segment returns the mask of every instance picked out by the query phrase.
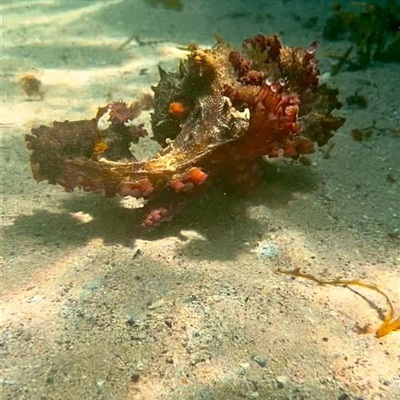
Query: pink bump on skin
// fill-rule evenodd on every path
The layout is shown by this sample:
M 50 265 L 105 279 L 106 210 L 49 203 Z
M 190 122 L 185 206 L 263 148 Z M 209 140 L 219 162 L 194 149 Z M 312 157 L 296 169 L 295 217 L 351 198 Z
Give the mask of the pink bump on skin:
M 125 197 L 131 195 L 132 190 L 132 186 L 134 186 L 130 183 L 125 183 L 123 184 L 122 184 L 119 190 L 119 194 L 123 197 Z
M 134 188 L 132 191 L 131 189 L 130 196 L 137 198 L 141 197 L 141 191 L 137 188 Z
M 154 187 L 150 182 L 148 179 L 143 179 L 139 182 L 138 187 L 138 188 L 141 192 L 141 197 L 146 197 L 150 196 L 153 192 L 154 191 Z
M 142 197 L 146 197 L 150 196 L 153 192 L 154 191 L 154 187 L 152 185 L 150 186 L 142 192 Z
M 286 144 L 284 148 L 284 156 L 287 157 L 292 157 L 297 155 L 297 152 L 295 146 L 292 144 Z
M 153 223 L 156 223 L 161 221 L 162 217 L 160 214 L 161 213 L 155 213 L 152 215 L 152 219 Z
M 149 227 L 155 225 L 159 225 L 163 218 L 164 219 L 168 212 L 167 208 L 161 207 L 159 208 L 151 211 L 150 213 L 142 223 L 141 226 L 144 227 Z
M 206 180 L 208 175 L 199 168 L 196 168 L 192 170 L 190 174 L 190 179 L 195 185 L 199 185 L 203 184 Z
M 148 227 L 152 225 L 152 221 L 149 219 L 145 219 L 141 224 L 141 225 L 143 228 Z
M 178 180 L 174 180 L 170 182 L 170 187 L 176 192 L 182 192 L 185 188 L 185 184 L 182 182 Z

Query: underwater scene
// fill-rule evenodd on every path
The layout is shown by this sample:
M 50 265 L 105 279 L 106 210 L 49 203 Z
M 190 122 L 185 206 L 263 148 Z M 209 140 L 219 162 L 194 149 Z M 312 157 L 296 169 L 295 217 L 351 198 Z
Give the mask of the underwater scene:
M 0 319 L 1 399 L 40 400 L 400 400 L 400 1 L 391 0 L 371 1 L 292 0 L 2 0 L 1 137 L 1 314 Z

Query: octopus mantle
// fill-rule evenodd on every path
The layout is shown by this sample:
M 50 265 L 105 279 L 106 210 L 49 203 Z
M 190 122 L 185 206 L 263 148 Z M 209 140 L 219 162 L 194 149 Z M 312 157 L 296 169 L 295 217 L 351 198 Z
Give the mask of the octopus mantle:
M 315 55 L 316 43 L 312 43 L 308 48 L 284 47 L 276 36 L 257 35 L 245 40 L 241 50 L 236 50 L 221 40 L 212 48 L 206 50 L 191 45 L 188 58 L 180 64 L 178 72 L 168 73 L 159 68 L 161 80 L 153 89 L 154 95 L 151 122 L 153 137 L 163 148 L 160 152 L 146 161 L 138 161 L 130 151 L 130 145 L 148 133 L 142 126 L 132 124 L 143 106 L 139 102 L 128 105 L 121 101 L 112 102 L 99 110 L 95 118 L 89 120 L 54 122 L 52 127 L 40 126 L 25 137 L 31 153 L 31 165 L 34 178 L 63 186 L 69 192 L 79 188 L 111 197 L 117 195 L 148 199 L 144 208 L 148 213 L 143 222 L 142 226 L 152 226 L 169 219 L 191 199 L 197 196 L 220 176 L 238 185 L 253 186 L 259 175 L 258 165 L 263 156 L 274 157 L 281 155 L 295 159 L 315 151 L 315 144 L 324 145 L 344 122 L 343 118 L 333 116 L 332 111 L 340 108 L 336 91 L 318 83 L 319 72 Z M 100 122 L 108 118 L 108 127 Z

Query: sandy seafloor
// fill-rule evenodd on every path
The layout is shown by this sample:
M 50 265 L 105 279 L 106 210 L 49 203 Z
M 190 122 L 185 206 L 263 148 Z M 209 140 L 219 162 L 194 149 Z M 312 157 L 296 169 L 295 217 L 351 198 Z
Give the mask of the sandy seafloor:
M 274 274 L 274 268 L 298 268 L 324 278 L 358 278 L 377 285 L 390 296 L 399 312 L 400 138 L 392 131 L 400 126 L 400 64 L 376 64 L 361 72 L 342 72 L 329 80 L 331 86 L 340 88 L 342 101 L 358 89 L 369 99 L 366 110 L 344 106 L 340 112 L 348 120 L 326 147 L 315 153 L 312 166 L 286 165 L 271 169 L 262 186 L 253 192 L 227 196 L 217 187 L 172 222 L 150 231 L 143 231 L 128 202 L 78 192 L 67 194 L 59 187 L 33 181 L 23 137 L 32 127 L 58 120 L 92 118 L 97 108 L 112 99 L 134 100 L 158 81 L 157 64 L 173 70 L 182 54 L 175 47 L 194 42 L 206 47 L 212 45 L 215 31 L 234 44 L 260 31 L 267 34 L 280 33 L 284 44 L 305 46 L 316 39 L 320 41 L 318 53 L 322 73 L 329 71 L 331 63 L 324 54 L 344 50 L 348 44 L 325 42 L 321 34 L 330 1 L 183 1 L 184 8 L 181 12 L 151 7 L 141 0 L 89 1 L 2 1 L 2 124 L 1 191 L 2 200 L 1 331 L 1 399 L 58 399 L 153 400 L 298 399 L 400 399 L 400 331 L 377 340 L 374 334 L 387 308 L 383 298 L 371 290 L 326 286 Z M 19 78 L 32 73 L 42 81 L 43 100 L 29 100 L 20 87 Z M 369 126 L 374 122 L 383 129 L 362 143 L 352 140 L 350 130 Z M 289 13 L 308 19 L 316 15 L 320 19 L 313 29 L 305 29 Z M 153 141 L 147 139 L 139 148 L 142 156 L 157 151 Z M 117 50 L 128 37 L 136 35 L 140 39 L 124 49 Z M 275 251 L 275 257 L 259 254 L 262 246 Z M 361 335 L 357 330 L 370 323 L 370 332 Z M 139 118 L 148 122 L 148 112 Z

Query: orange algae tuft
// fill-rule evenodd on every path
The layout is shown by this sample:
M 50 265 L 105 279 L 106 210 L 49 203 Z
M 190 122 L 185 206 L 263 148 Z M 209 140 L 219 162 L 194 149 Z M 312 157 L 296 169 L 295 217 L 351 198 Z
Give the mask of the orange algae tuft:
M 180 102 L 171 102 L 169 106 L 169 113 L 176 116 L 181 116 L 187 112 L 187 110 L 185 106 Z
M 94 146 L 94 153 L 99 154 L 103 153 L 108 149 L 108 145 L 105 142 L 101 141 Z
M 194 168 L 190 173 L 190 181 L 194 183 L 195 185 L 199 185 L 203 184 L 206 180 L 208 175 L 200 169 L 198 168 Z

